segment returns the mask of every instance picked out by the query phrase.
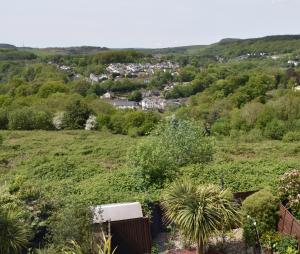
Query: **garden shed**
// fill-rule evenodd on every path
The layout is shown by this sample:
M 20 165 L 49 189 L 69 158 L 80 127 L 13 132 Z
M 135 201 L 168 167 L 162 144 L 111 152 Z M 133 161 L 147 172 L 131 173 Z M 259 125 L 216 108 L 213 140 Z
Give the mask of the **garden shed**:
M 139 202 L 134 202 L 132 203 L 125 203 L 109 204 L 97 206 L 93 208 L 93 223 L 96 225 L 102 224 L 106 225 L 107 229 L 112 236 L 112 244 L 113 248 L 117 247 L 116 252 L 118 254 L 142 254 L 151 253 L 152 240 L 150 230 L 150 223 L 149 219 L 143 216 L 141 205 Z

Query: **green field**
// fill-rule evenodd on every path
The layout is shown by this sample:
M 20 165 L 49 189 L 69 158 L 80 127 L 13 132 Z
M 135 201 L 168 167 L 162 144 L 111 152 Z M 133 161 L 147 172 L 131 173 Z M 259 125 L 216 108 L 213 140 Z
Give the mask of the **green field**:
M 1 174 L 0 182 L 10 188 L 10 192 L 15 194 L 23 200 L 38 199 L 50 199 L 62 204 L 77 202 L 87 204 L 96 204 L 125 201 L 157 199 L 157 190 L 139 190 L 136 184 L 139 180 L 126 165 L 127 151 L 139 141 L 139 139 L 121 135 L 115 135 L 105 131 L 100 132 L 72 131 L 51 132 L 43 131 L 3 131 L 4 141 L 0 151 Z M 205 165 L 190 165 L 181 169 L 179 174 L 191 177 L 202 183 L 209 182 L 220 183 L 220 177 L 224 175 L 225 185 L 235 191 L 253 190 L 269 185 L 274 186 L 279 175 L 291 168 L 300 168 L 300 142 L 290 143 L 285 143 L 281 141 L 262 141 L 258 143 L 247 143 L 225 139 L 215 141 L 215 153 L 213 162 Z

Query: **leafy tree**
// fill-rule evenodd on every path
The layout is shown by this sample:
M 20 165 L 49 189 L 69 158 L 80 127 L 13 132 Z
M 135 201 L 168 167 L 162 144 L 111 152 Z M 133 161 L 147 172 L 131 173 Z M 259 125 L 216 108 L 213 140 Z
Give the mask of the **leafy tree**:
M 88 107 L 86 103 L 79 99 L 75 99 L 70 102 L 67 106 L 64 114 L 62 124 L 63 128 L 72 129 L 83 129 L 85 126 L 87 120 L 92 113 L 92 110 Z
M 51 114 L 47 112 L 41 111 L 39 111 L 26 107 L 18 109 L 17 109 L 13 111 L 9 112 L 8 119 L 8 128 L 14 130 L 32 130 L 37 129 L 46 130 L 53 129 L 52 118 Z
M 210 237 L 214 236 L 224 228 L 236 224 L 239 220 L 239 214 L 235 205 L 230 197 L 228 197 L 228 192 L 225 190 L 221 190 L 216 186 L 213 185 L 201 186 L 193 184 L 190 180 L 184 180 L 173 183 L 165 192 L 163 199 L 163 205 L 165 209 L 167 219 L 175 224 L 186 239 L 197 244 L 197 253 L 201 254 L 204 253 L 204 247 L 207 243 Z
M 142 93 L 139 91 L 135 91 L 133 92 L 132 92 L 128 98 L 128 100 L 133 101 L 140 102 L 142 99 Z
M 58 82 L 49 82 L 44 84 L 39 88 L 38 95 L 43 98 L 47 98 L 50 95 L 54 93 L 67 93 L 69 90 L 67 86 L 62 84 Z
M 174 119 L 169 122 L 164 123 L 158 126 L 151 134 L 149 138 L 142 142 L 131 150 L 128 157 L 128 162 L 130 167 L 136 168 L 141 175 L 145 182 L 145 184 L 155 184 L 162 185 L 167 178 L 169 178 L 176 173 L 176 169 L 182 166 L 194 163 L 204 163 L 209 161 L 212 159 L 213 149 L 211 142 L 203 136 L 203 130 L 189 121 L 177 120 Z

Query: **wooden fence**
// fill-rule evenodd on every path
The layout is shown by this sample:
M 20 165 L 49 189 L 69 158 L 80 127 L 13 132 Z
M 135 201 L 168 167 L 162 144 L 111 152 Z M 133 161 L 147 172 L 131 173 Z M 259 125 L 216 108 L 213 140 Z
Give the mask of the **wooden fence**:
M 298 248 L 300 248 L 300 224 L 296 218 L 287 210 L 288 209 L 281 204 L 280 205 L 280 209 L 279 214 L 280 216 L 278 226 L 278 231 L 284 234 L 294 236 L 298 241 Z
M 117 247 L 116 254 L 140 254 L 151 253 L 152 242 L 150 230 L 150 223 L 148 218 L 138 218 L 136 219 L 132 219 L 128 220 L 118 221 L 111 222 L 112 246 Z

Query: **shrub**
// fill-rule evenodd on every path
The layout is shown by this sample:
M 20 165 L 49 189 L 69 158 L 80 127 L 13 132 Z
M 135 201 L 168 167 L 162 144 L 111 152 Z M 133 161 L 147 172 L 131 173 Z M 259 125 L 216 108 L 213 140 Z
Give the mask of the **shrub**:
M 92 115 L 90 115 L 86 122 L 85 126 L 85 130 L 93 130 L 97 129 L 97 121 L 96 116 Z
M 277 140 L 281 140 L 285 132 L 285 126 L 284 122 L 276 119 L 273 120 L 267 124 L 264 131 L 264 135 L 268 138 L 274 139 Z
M 263 139 L 263 135 L 261 130 L 256 128 L 254 129 L 253 129 L 249 132 L 246 134 L 245 134 L 244 138 L 245 142 L 249 142 L 249 143 L 262 141 Z
M 43 111 L 39 111 L 29 108 L 23 108 L 17 109 L 15 110 L 10 112 L 8 118 L 9 119 L 8 128 L 12 130 L 32 130 L 37 129 L 46 130 L 53 129 L 52 118 L 50 113 Z
M 2 108 L 0 108 L 0 129 L 7 129 L 8 125 L 8 114 L 6 109 Z
M 285 235 L 281 235 L 280 233 L 271 231 L 272 232 L 267 232 L 262 235 L 261 239 L 261 243 L 264 248 L 268 253 L 272 253 L 275 252 L 279 254 L 294 254 L 298 253 L 297 248 L 298 243 L 296 239 L 293 237 Z
M 129 152 L 128 159 L 129 166 L 138 169 L 138 174 L 143 180 L 143 184 L 144 186 L 152 184 L 162 185 L 165 179 L 171 177 L 175 173 L 176 165 L 171 152 L 163 148 L 158 138 L 151 137 L 146 140 L 140 143 L 133 149 Z
M 64 116 L 64 112 L 60 112 L 56 114 L 53 118 L 52 122 L 55 128 L 58 130 L 62 129 L 63 120 Z
M 231 127 L 229 119 L 223 118 L 219 119 L 213 124 L 211 130 L 214 135 L 220 135 L 229 136 Z
M 278 199 L 268 190 L 264 189 L 258 192 L 257 192 L 245 199 L 245 200 L 242 204 L 243 221 L 244 237 L 245 241 L 249 246 L 254 244 L 256 239 L 255 227 L 254 222 L 256 222 L 256 227 L 260 236 L 266 232 L 270 231 L 274 231 L 276 228 L 278 216 L 277 212 L 278 208 Z
M 1 206 L 0 209 L 0 243 L 1 241 L 0 249 L 0 253 L 21 253 L 24 249 L 28 243 L 30 232 L 29 228 L 20 211 L 13 207 L 5 206 Z
M 176 169 L 182 166 L 195 163 L 204 163 L 209 161 L 212 159 L 213 149 L 211 142 L 203 136 L 203 131 L 198 126 L 188 121 L 178 120 L 172 120 L 169 122 L 163 123 L 156 128 L 151 134 L 151 137 L 143 141 L 131 150 L 128 158 L 129 166 L 138 169 L 139 172 L 144 180 L 149 184 L 161 184 L 168 178 L 176 173 Z
M 64 114 L 62 124 L 63 128 L 70 129 L 83 129 L 85 126 L 87 120 L 92 113 L 91 109 L 81 100 L 77 99 L 72 101 L 67 105 L 66 110 Z
M 298 131 L 291 131 L 289 132 L 288 132 L 284 135 L 282 140 L 285 142 L 291 142 L 300 141 L 300 132 Z
M 52 82 L 44 84 L 39 88 L 38 95 L 43 98 L 47 98 L 50 95 L 54 93 L 65 93 L 69 90 L 67 86 L 59 83 L 57 82 Z
M 292 171 L 287 172 L 280 178 L 279 187 L 279 194 L 282 201 L 287 202 L 286 206 L 291 209 L 293 214 L 298 218 L 300 218 L 300 171 L 296 170 L 292 170 Z
M 90 253 L 91 225 L 90 227 L 91 219 L 91 213 L 85 205 L 75 204 L 77 205 L 71 205 L 62 209 L 58 211 L 52 216 L 50 225 L 50 232 L 52 237 L 52 241 L 55 246 L 59 246 L 63 247 L 67 242 L 72 240 L 77 242 L 83 249 L 84 253 Z

